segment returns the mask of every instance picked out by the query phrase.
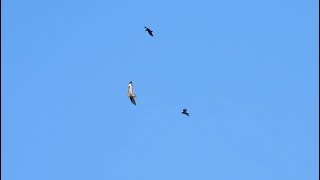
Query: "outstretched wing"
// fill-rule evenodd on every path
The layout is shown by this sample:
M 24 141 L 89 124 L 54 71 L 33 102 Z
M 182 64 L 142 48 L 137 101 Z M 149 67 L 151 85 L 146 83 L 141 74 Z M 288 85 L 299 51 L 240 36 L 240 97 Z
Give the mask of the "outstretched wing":
M 133 88 L 132 81 L 130 81 L 128 85 L 128 96 L 133 96 Z
M 130 100 L 135 106 L 136 104 L 134 97 L 130 97 Z
M 186 113 L 187 111 L 187 109 L 183 109 L 183 112 Z
M 154 31 L 149 30 L 148 33 L 152 36 L 153 36 L 152 32 Z

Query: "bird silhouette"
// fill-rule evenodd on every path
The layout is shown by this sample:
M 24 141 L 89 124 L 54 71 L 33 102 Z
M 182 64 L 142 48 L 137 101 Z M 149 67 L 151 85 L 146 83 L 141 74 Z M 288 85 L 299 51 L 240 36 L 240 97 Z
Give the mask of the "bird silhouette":
M 136 104 L 135 100 L 136 96 L 137 95 L 133 94 L 133 88 L 132 81 L 130 81 L 128 85 L 128 97 L 129 97 L 131 102 L 135 105 L 136 105 Z
M 146 28 L 145 32 L 146 31 L 152 36 L 154 35 L 152 33 L 153 31 L 146 27 L 143 28 Z
M 189 112 L 188 114 L 187 109 L 183 109 L 182 114 L 184 114 L 188 116 L 189 116 Z

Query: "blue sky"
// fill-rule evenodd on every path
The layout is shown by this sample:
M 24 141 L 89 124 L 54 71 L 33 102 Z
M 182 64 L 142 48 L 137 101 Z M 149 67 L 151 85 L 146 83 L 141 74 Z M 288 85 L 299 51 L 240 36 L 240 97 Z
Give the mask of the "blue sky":
M 2 147 L 1 176 L 4 180 L 80 180 L 95 179 L 118 180 L 210 180 L 214 179 L 225 180 L 241 179 L 246 180 L 319 180 L 319 17 L 319 2 L 315 0 L 246 0 L 212 1 L 208 0 L 190 1 L 146 1 L 70 0 L 42 1 L 4 0 L 1 4 L 1 46 L 1 91 L 1 143 Z M 131 104 L 127 95 L 127 84 L 133 80 L 137 106 Z M 149 36 L 144 30 L 144 25 L 154 30 L 154 37 Z M 190 118 L 181 114 L 183 107 L 190 111 Z

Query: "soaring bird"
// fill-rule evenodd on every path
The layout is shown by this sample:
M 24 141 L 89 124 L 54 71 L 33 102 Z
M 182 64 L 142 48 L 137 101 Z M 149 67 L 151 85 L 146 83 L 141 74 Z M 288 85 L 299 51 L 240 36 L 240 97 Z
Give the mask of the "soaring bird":
M 189 112 L 188 114 L 187 109 L 183 109 L 182 114 L 184 114 L 188 116 L 189 116 Z
M 137 96 L 133 94 L 133 90 L 132 81 L 130 81 L 128 85 L 128 97 L 129 97 L 131 102 L 135 105 L 136 105 L 135 99 L 136 97 Z
M 152 33 L 153 31 L 146 27 L 143 28 L 146 28 L 145 32 L 146 31 L 152 36 L 154 35 Z

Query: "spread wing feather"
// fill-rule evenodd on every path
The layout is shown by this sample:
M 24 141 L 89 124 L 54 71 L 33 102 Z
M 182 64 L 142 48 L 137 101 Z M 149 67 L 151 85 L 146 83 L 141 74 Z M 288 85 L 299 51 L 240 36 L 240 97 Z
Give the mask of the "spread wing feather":
M 130 101 L 135 105 L 136 105 L 135 99 L 132 97 L 130 97 Z

